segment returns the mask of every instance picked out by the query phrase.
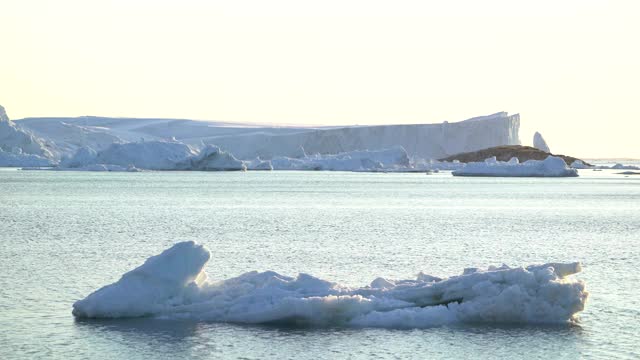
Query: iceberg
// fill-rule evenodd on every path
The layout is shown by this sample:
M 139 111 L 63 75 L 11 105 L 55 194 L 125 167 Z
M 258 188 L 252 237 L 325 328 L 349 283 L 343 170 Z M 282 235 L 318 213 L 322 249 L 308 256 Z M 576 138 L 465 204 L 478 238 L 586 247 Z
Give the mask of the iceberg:
M 542 136 L 539 132 L 535 132 L 533 139 L 533 147 L 538 149 L 547 153 L 551 152 L 549 147 L 546 142 Z
M 519 114 L 511 115 L 505 112 L 499 112 L 491 115 L 478 117 L 458 122 L 448 122 L 428 124 L 324 127 L 300 127 L 168 119 L 112 118 L 87 116 L 72 118 L 28 118 L 17 121 L 22 127 L 55 144 L 56 152 L 69 156 L 85 145 L 99 151 L 104 150 L 114 143 L 138 142 L 142 137 L 146 141 L 169 141 L 173 138 L 194 148 L 201 148 L 203 143 L 215 145 L 231 153 L 240 160 L 262 159 L 271 160 L 277 157 L 303 158 L 307 155 L 301 153 L 301 147 L 310 154 L 333 154 L 357 151 L 390 148 L 397 146 L 403 147 L 411 157 L 426 159 L 437 159 L 460 153 L 502 145 L 520 145 L 519 135 L 520 119 Z
M 371 151 L 366 150 L 362 151 L 352 151 L 329 155 L 314 154 L 310 156 L 305 153 L 303 147 L 299 153 L 298 158 L 278 157 L 271 160 L 274 170 L 316 170 L 339 171 L 371 171 L 394 170 L 398 171 L 411 169 L 412 166 L 408 155 L 405 149 L 400 146 L 396 146 L 391 148 Z
M 126 168 L 131 165 L 141 169 L 158 170 L 174 170 L 179 162 L 185 161 L 188 157 L 197 155 L 196 151 L 187 145 L 177 142 L 152 141 L 150 142 L 124 143 L 125 144 L 115 143 L 101 151 L 97 152 L 91 148 L 87 147 L 80 148 L 73 157 L 67 159 L 63 159 L 61 163 L 61 167 L 78 168 L 96 164 L 115 165 Z
M 237 159 L 231 154 L 221 150 L 217 146 L 207 145 L 198 155 L 192 156 L 183 162 L 176 164 L 175 169 L 178 170 L 189 170 L 212 171 L 243 171 L 247 170 L 246 165 L 241 161 Z
M 93 171 L 105 170 L 103 171 L 131 171 L 131 169 L 164 170 L 189 170 L 212 171 L 225 171 L 246 170 L 246 165 L 231 154 L 224 151 L 215 146 L 209 145 L 200 151 L 195 150 L 188 145 L 175 141 L 144 141 L 135 143 L 113 144 L 103 151 L 96 151 L 89 147 L 81 147 L 72 158 L 63 158 L 60 164 L 60 169 L 71 169 Z
M 462 168 L 451 172 L 455 176 L 480 176 L 503 177 L 573 177 L 578 176 L 577 170 L 568 167 L 566 163 L 561 157 L 549 156 L 544 160 L 529 160 L 520 164 L 517 158 L 512 158 L 509 162 L 497 161 L 495 157 L 487 159 L 483 162 L 474 162 L 468 163 Z
M 0 167 L 46 167 L 53 166 L 53 162 L 49 159 L 37 155 L 31 154 L 25 154 L 18 151 L 14 152 L 6 152 L 0 149 Z
M 256 158 L 256 159 L 249 161 L 244 161 L 245 167 L 246 165 L 247 170 L 258 171 L 270 171 L 274 169 L 271 161 L 269 160 L 261 160 L 260 158 Z
M 621 163 L 617 163 L 610 167 L 610 169 L 619 170 L 623 169 L 626 170 L 640 170 L 640 168 L 639 166 L 629 165 L 625 165 Z M 607 168 L 604 166 L 600 167 L 603 168 Z
M 237 277 L 221 281 L 209 281 L 204 269 L 211 256 L 209 250 L 194 242 L 180 242 L 156 256 L 150 257 L 140 266 L 126 273 L 116 282 L 101 288 L 73 304 L 73 316 L 80 318 L 123 318 L 148 316 L 157 318 L 253 324 L 287 324 L 321 326 L 420 328 L 468 322 L 509 323 L 563 323 L 575 321 L 577 314 L 584 309 L 588 294 L 582 281 L 571 276 L 581 271 L 581 263 L 553 263 L 523 267 L 491 267 L 487 270 L 467 269 L 460 275 L 444 278 L 419 274 L 416 279 L 404 280 L 375 279 L 369 286 L 351 288 L 305 274 L 289 277 L 272 271 L 260 272 L 248 272 Z
M 35 136 L 30 132 L 17 125 L 16 123 L 10 120 L 5 111 L 4 107 L 0 106 L 0 166 L 16 167 L 29 166 L 51 166 L 55 164 L 54 157 L 47 144 L 41 139 Z
M 571 163 L 570 167 L 574 169 L 587 169 L 591 167 L 587 165 L 582 161 L 580 160 L 576 160 Z

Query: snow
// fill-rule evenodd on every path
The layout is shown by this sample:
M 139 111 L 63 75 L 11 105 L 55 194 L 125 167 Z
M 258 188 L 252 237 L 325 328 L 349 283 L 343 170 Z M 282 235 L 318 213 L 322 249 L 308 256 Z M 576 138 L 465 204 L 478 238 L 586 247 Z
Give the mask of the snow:
M 35 118 L 19 120 L 20 125 L 29 129 L 39 136 L 56 144 L 56 153 L 70 156 L 81 147 L 87 146 L 99 151 L 106 149 L 112 143 L 138 142 L 141 138 L 147 141 L 168 141 L 173 138 L 194 148 L 201 148 L 203 143 L 215 145 L 231 153 L 240 160 L 251 160 L 258 157 L 263 160 L 271 160 L 276 157 L 303 158 L 308 155 L 301 153 L 302 148 L 309 154 L 333 154 L 363 150 L 375 150 L 402 146 L 410 156 L 425 159 L 436 159 L 463 152 L 468 152 L 495 146 L 521 144 L 518 135 L 520 123 L 519 115 L 509 115 L 503 112 L 459 122 L 446 122 L 438 124 L 320 127 L 264 126 L 253 124 L 240 124 L 172 119 L 105 118 L 99 117 L 61 118 Z
M 103 287 L 73 304 L 73 315 L 82 318 L 118 318 L 150 316 L 159 318 L 258 324 L 267 323 L 330 326 L 420 328 L 468 322 L 507 323 L 562 323 L 574 320 L 577 313 L 583 310 L 588 296 L 584 283 L 571 276 L 581 271 L 580 263 L 554 263 L 524 267 L 491 267 L 487 270 L 466 269 L 463 274 L 443 279 L 423 274 L 414 279 L 397 281 L 381 278 L 374 280 L 371 285 L 359 288 L 350 288 L 305 274 L 289 277 L 271 271 L 261 272 L 248 272 L 237 277 L 217 282 L 208 281 L 204 268 L 212 255 L 206 248 L 193 242 L 182 242 L 149 259 L 142 265 L 124 274 L 117 282 Z
M 549 147 L 546 142 L 542 136 L 539 132 L 534 133 L 533 142 L 533 146 L 538 149 L 545 152 L 549 153 L 551 152 Z
M 453 171 L 453 176 L 485 176 L 508 177 L 571 177 L 578 176 L 577 170 L 569 168 L 561 157 L 549 156 L 544 160 L 529 160 L 520 164 L 517 158 L 512 158 L 509 162 L 497 161 L 495 157 L 487 159 L 483 162 L 474 162 L 468 163 L 463 168 Z

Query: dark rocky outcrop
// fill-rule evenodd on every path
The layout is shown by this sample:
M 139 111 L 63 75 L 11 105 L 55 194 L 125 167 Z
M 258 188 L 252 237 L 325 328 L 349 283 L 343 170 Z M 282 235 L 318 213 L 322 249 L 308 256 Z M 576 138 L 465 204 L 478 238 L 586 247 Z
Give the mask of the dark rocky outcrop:
M 551 155 L 563 158 L 566 163 L 570 164 L 577 160 L 581 160 L 585 165 L 589 166 L 590 164 L 580 159 L 569 156 L 549 153 L 530 146 L 512 145 L 501 146 L 493 147 L 472 152 L 462 153 L 439 159 L 441 161 L 452 161 L 457 160 L 464 163 L 473 162 L 481 162 L 488 158 L 495 156 L 498 161 L 509 161 L 512 157 L 516 157 L 521 162 L 529 160 L 544 160 L 550 155 Z

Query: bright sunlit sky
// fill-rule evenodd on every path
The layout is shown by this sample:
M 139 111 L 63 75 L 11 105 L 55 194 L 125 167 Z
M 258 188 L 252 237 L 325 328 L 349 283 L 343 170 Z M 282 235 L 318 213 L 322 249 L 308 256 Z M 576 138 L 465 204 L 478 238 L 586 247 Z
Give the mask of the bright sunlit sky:
M 119 1 L 60 0 L 52 1 L 4 0 L 0 6 L 0 101 L 12 119 L 36 116 L 78 116 L 83 115 L 186 118 L 227 121 L 302 124 L 383 124 L 455 121 L 500 111 L 522 114 L 521 140 L 530 145 L 533 132 L 540 130 L 554 152 L 583 157 L 640 157 L 640 1 L 551 0 L 349 1 L 258 0 L 196 1 L 123 0 Z

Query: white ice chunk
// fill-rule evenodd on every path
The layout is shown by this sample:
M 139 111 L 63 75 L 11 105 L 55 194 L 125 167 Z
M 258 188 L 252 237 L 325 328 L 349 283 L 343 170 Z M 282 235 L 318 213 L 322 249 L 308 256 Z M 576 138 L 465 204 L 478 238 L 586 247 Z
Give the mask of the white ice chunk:
M 476 322 L 555 323 L 572 321 L 578 312 L 583 311 L 588 294 L 584 283 L 569 276 L 582 270 L 579 263 L 552 263 L 541 265 L 511 268 L 506 265 L 492 270 L 479 270 L 443 279 L 421 274 L 417 279 L 395 281 L 378 278 L 367 287 L 351 288 L 303 274 L 293 278 L 273 272 L 249 272 L 234 278 L 217 282 L 209 282 L 203 268 L 211 256 L 207 249 L 192 242 L 183 242 L 175 245 L 159 255 L 151 257 L 141 266 L 123 275 L 121 279 L 96 291 L 73 305 L 73 313 L 76 317 L 111 318 L 149 316 L 173 319 L 187 319 L 218 322 L 307 324 L 321 326 L 431 327 L 449 323 Z
M 519 163 L 512 160 L 508 162 L 497 161 L 495 157 L 487 159 L 483 162 L 472 162 L 467 164 L 462 168 L 451 172 L 455 176 L 484 176 L 507 177 L 571 177 L 578 176 L 577 170 L 568 167 L 563 159 L 559 157 L 549 156 L 544 160 L 529 160 L 523 163 Z

